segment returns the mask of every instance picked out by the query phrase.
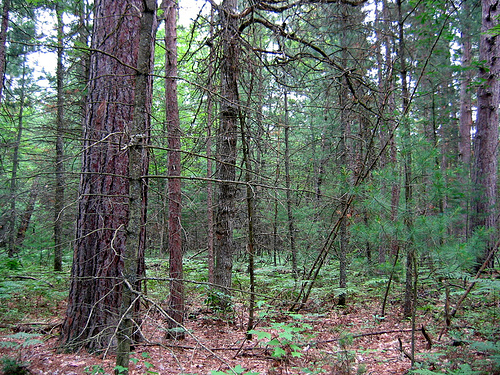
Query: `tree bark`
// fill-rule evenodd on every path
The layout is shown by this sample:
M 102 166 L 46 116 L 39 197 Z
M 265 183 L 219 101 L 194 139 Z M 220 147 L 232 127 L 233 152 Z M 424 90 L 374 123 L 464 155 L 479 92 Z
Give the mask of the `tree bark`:
M 477 107 L 476 134 L 474 139 L 473 194 L 473 206 L 474 214 L 472 220 L 472 230 L 476 231 L 481 228 L 492 230 L 489 243 L 477 257 L 478 268 L 486 257 L 493 242 L 497 229 L 497 204 L 496 199 L 497 193 L 498 139 L 498 114 L 500 87 L 500 62 L 498 58 L 500 54 L 500 39 L 496 32 L 491 33 L 487 32 L 498 24 L 498 17 L 500 13 L 500 0 L 482 0 L 482 20 L 479 61 L 485 61 L 479 71 L 479 80 L 482 82 L 478 90 L 477 101 Z
M 233 238 L 234 214 L 236 187 L 231 181 L 235 181 L 236 175 L 237 127 L 239 102 L 237 78 L 238 74 L 239 41 L 238 24 L 237 18 L 232 16 L 237 10 L 237 0 L 225 0 L 222 5 L 221 14 L 223 32 L 222 33 L 222 44 L 223 53 L 221 65 L 221 110 L 217 141 L 217 176 L 220 181 L 218 187 L 218 203 L 215 228 L 216 236 L 215 273 L 214 271 L 215 283 L 221 292 L 214 302 L 222 309 L 229 309 L 231 304 L 230 295 L 234 248 Z
M 120 320 L 117 332 L 117 340 L 116 375 L 128 374 L 129 358 L 132 343 L 134 339 L 141 339 L 139 310 L 140 304 L 136 292 L 141 290 L 141 282 L 139 278 L 145 276 L 144 254 L 145 248 L 145 232 L 147 200 L 147 184 L 143 176 L 147 174 L 149 162 L 148 148 L 150 132 L 150 124 L 152 92 L 152 79 L 151 74 L 153 67 L 154 43 L 154 32 L 156 28 L 156 0 L 143 1 L 142 7 L 135 10 L 140 18 L 138 36 L 139 42 L 135 64 L 136 68 L 134 80 L 133 117 L 129 127 L 130 141 L 127 146 L 128 152 L 128 173 L 129 177 L 128 198 L 128 221 L 126 225 L 126 233 L 125 246 L 122 253 L 123 263 L 123 281 Z M 127 371 L 120 371 L 118 366 L 124 367 Z
M 165 30 L 166 64 L 165 73 L 166 77 L 165 84 L 165 96 L 168 142 L 169 153 L 168 158 L 168 210 L 169 252 L 170 256 L 169 261 L 170 293 L 167 312 L 169 316 L 167 338 L 182 339 L 186 336 L 182 327 L 184 319 L 184 300 L 182 240 L 181 213 L 182 208 L 181 201 L 181 181 L 178 177 L 181 173 L 181 133 L 178 104 L 177 89 L 177 36 L 176 21 L 177 3 L 173 0 L 165 0 L 162 5 L 165 16 Z
M 83 347 L 94 353 L 116 345 L 114 333 L 119 319 L 119 309 L 122 304 L 123 275 L 129 271 L 124 269 L 124 255 L 127 235 L 140 236 L 139 241 L 133 240 L 140 247 L 128 249 L 135 255 L 126 254 L 126 258 L 138 257 L 136 267 L 137 276 L 143 274 L 144 237 L 145 229 L 138 219 L 134 208 L 133 227 L 129 224 L 130 206 L 142 201 L 143 223 L 146 203 L 145 188 L 141 189 L 143 194 L 137 192 L 138 178 L 147 174 L 147 154 L 133 155 L 134 159 L 141 157 L 140 171 L 129 169 L 131 151 L 138 151 L 149 136 L 149 118 L 146 114 L 146 105 L 139 107 L 135 96 L 139 78 L 144 78 L 147 68 L 138 65 L 139 44 L 150 43 L 141 37 L 141 19 L 146 2 L 139 0 L 96 0 L 95 5 L 94 23 L 85 126 L 76 236 L 67 311 L 62 327 L 60 342 L 68 350 L 76 350 Z M 145 117 L 139 134 L 135 122 L 139 121 L 137 110 Z M 130 188 L 130 182 L 136 187 Z M 146 92 L 145 97 L 151 98 Z

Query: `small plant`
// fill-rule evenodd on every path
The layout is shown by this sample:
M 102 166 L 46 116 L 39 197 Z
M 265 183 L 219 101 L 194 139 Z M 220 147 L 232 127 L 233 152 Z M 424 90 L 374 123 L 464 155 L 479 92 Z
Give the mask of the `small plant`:
M 149 354 L 146 352 L 142 352 L 144 353 L 141 353 L 142 360 L 144 360 L 144 362 L 143 363 L 146 368 L 146 374 L 158 374 L 158 372 L 153 371 L 154 365 L 151 363 L 145 360 L 146 359 L 150 358 Z M 132 362 L 136 365 L 141 361 L 141 359 L 133 357 L 129 360 Z
M 246 371 L 241 365 L 237 365 L 237 366 L 231 369 L 226 372 L 222 371 L 218 371 L 212 370 L 210 375 L 257 375 L 260 373 L 250 371 Z
M 480 371 L 476 371 L 472 370 L 469 364 L 463 364 L 458 369 L 447 372 L 448 374 L 455 375 L 476 375 L 481 373 Z M 442 372 L 435 372 L 430 370 L 424 369 L 416 369 L 418 370 L 414 370 L 410 373 L 414 374 L 425 375 L 435 375 L 442 374 Z
M 218 290 L 209 290 L 206 298 L 203 303 L 216 312 L 221 312 L 223 313 L 232 311 L 232 299 L 230 295 L 226 294 L 222 291 Z
M 100 374 L 105 374 L 105 372 L 104 368 L 100 365 L 95 365 L 91 366 L 87 366 L 84 370 L 85 374 L 93 375 Z
M 4 375 L 25 375 L 30 374 L 30 372 L 27 368 L 28 364 L 20 362 L 17 360 L 9 357 L 5 357 L 1 359 L 2 365 L 2 371 Z
M 298 321 L 295 321 L 290 323 L 278 322 L 274 322 L 268 327 L 263 327 L 263 329 L 268 329 L 277 332 L 272 334 L 266 331 L 258 330 L 250 330 L 248 334 L 256 334 L 258 339 L 263 341 L 264 344 L 273 348 L 272 356 L 277 359 L 283 359 L 290 354 L 293 357 L 302 357 L 302 350 L 300 346 L 301 336 L 304 331 L 314 328 L 309 324 Z M 300 319 L 303 317 L 299 314 L 289 314 L 295 319 Z

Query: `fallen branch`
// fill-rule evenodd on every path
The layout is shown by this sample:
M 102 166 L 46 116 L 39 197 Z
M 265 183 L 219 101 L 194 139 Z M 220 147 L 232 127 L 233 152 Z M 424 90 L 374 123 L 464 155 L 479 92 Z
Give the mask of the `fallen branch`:
M 196 346 L 184 345 L 169 343 L 150 342 L 148 343 L 139 343 L 135 344 L 136 347 L 143 346 L 145 347 L 150 346 L 158 346 L 171 348 L 191 350 L 199 349 L 201 346 Z M 245 351 L 262 350 L 266 350 L 266 348 L 254 346 L 252 347 L 223 347 L 209 348 L 210 351 Z M 203 349 L 208 349 L 207 347 Z
M 38 279 L 34 277 L 30 276 L 24 276 L 18 275 L 16 276 L 6 276 L 4 277 L 12 279 L 29 280 L 33 280 L 45 283 L 52 288 L 54 288 L 54 285 L 47 281 Z
M 413 362 L 413 359 L 411 355 L 404 349 L 401 338 L 399 337 L 398 336 L 399 347 L 399 351 L 405 355 L 409 360 Z
M 36 332 L 42 334 L 50 333 L 53 330 L 58 327 L 63 323 L 60 322 L 56 323 L 36 322 L 26 322 L 28 323 L 5 324 L 0 325 L 0 329 L 7 329 L 11 330 L 15 332 L 26 332 L 24 333 Z
M 395 330 L 390 330 L 374 332 L 370 332 L 353 335 L 352 338 L 359 338 L 364 337 L 373 336 L 391 333 L 393 333 L 412 332 L 412 330 L 410 329 L 399 329 Z M 318 341 L 313 344 L 320 344 L 339 341 L 343 338 L 340 338 L 342 337 L 326 340 Z
M 500 240 L 498 240 L 494 247 L 490 249 L 489 253 L 487 257 L 477 272 L 475 278 L 461 297 L 450 314 L 450 317 L 454 317 L 461 306 L 462 303 L 471 291 L 475 285 L 481 274 L 489 263 L 500 244 Z
M 424 326 L 422 324 L 421 331 L 428 344 L 428 349 L 431 349 L 433 344 L 433 342 L 432 338 L 428 332 L 426 331 Z

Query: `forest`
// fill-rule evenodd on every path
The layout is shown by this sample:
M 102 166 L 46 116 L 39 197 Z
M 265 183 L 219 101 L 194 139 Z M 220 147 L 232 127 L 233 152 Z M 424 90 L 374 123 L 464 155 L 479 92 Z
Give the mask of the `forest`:
M 7 0 L 3 0 L 0 10 L 0 374 L 172 374 L 247 375 L 270 374 L 500 374 L 500 298 L 498 168 L 500 77 L 500 0 Z

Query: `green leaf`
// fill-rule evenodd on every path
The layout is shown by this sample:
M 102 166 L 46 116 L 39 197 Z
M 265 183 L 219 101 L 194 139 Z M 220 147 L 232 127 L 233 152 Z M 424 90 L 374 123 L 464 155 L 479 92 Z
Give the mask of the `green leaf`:
M 286 355 L 286 351 L 280 347 L 276 347 L 272 355 L 273 357 L 280 358 L 284 357 Z
M 245 372 L 245 370 L 242 366 L 238 364 L 237 366 L 232 369 L 232 370 L 238 374 L 241 374 Z
M 273 346 L 280 346 L 281 344 L 281 342 L 276 338 L 275 338 L 271 340 L 266 344 Z
M 279 337 L 286 339 L 291 341 L 293 338 L 293 334 L 289 331 L 286 331 L 279 333 Z
M 255 334 L 259 340 L 262 339 L 271 339 L 271 335 L 269 332 L 253 330 L 248 331 L 249 334 Z

